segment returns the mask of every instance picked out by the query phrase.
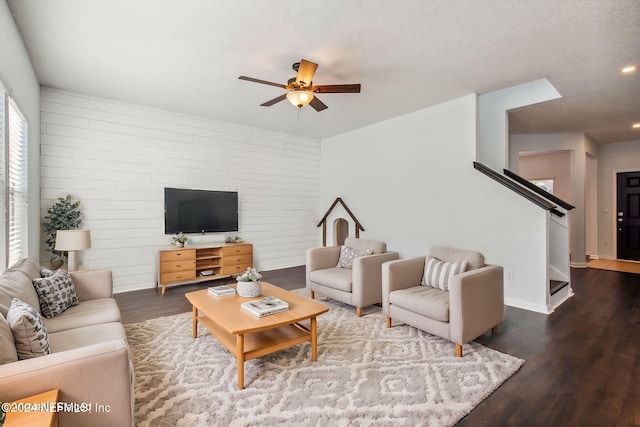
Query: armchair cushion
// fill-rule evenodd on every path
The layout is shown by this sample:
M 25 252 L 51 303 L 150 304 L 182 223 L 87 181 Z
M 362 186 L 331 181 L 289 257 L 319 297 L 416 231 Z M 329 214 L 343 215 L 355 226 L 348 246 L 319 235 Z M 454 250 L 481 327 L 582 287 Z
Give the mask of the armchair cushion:
M 443 322 L 449 322 L 449 292 L 438 289 L 428 286 L 417 286 L 409 288 L 394 291 L 389 294 L 389 302 L 412 312 Z
M 351 248 L 343 245 L 341 248 L 340 257 L 338 263 L 336 267 L 341 268 L 351 269 L 353 266 L 353 259 L 355 258 L 364 256 L 372 254 L 372 250 L 360 250 Z
M 327 269 L 312 271 L 310 275 L 311 282 L 320 283 L 325 286 L 347 292 L 352 292 L 352 269 L 340 268 L 335 267 Z
M 441 261 L 435 258 L 427 257 L 425 263 L 425 269 L 421 284 L 447 291 L 449 288 L 449 284 L 451 277 L 466 271 L 468 263 L 467 261 L 457 262 L 449 262 Z
M 356 249 L 361 251 L 365 251 L 369 250 L 371 254 L 378 254 L 387 252 L 386 243 L 380 241 L 370 240 L 352 237 L 346 237 L 344 245 L 350 248 Z
M 468 265 L 467 270 L 473 270 L 481 267 L 485 265 L 485 259 L 483 255 L 477 251 L 442 247 L 434 247 L 429 251 L 429 256 L 443 261 L 454 262 L 468 261 Z

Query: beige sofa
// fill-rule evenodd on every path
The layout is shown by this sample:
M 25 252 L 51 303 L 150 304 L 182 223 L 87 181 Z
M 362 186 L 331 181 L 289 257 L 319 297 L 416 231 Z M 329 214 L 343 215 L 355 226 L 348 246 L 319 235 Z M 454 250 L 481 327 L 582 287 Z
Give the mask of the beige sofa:
M 504 317 L 503 267 L 495 265 L 486 265 L 484 257 L 480 252 L 440 247 L 433 247 L 428 256 L 447 262 L 469 262 L 466 271 L 452 276 L 449 281 L 449 290 L 443 290 L 421 284 L 425 269 L 425 257 L 420 257 L 388 262 L 382 265 L 382 283 L 383 311 L 387 318 L 387 327 L 391 327 L 392 321 L 396 320 L 449 340 L 455 343 L 456 356 L 461 357 L 463 345 L 491 329 L 494 333 Z
M 89 403 L 92 408 L 91 412 L 79 412 L 67 411 L 59 412 L 59 424 L 66 427 L 75 426 L 132 426 L 134 402 L 133 389 L 133 370 L 124 328 L 120 321 L 120 312 L 116 302 L 112 297 L 112 277 L 109 269 L 71 273 L 80 304 L 69 308 L 57 317 L 50 319 L 43 318 L 48 333 L 51 353 L 47 355 L 30 359 L 12 361 L 15 345 L 12 351 L 13 337 L 6 337 L 7 328 L 0 328 L 0 333 L 5 332 L 0 338 L 0 401 L 7 402 L 53 389 L 60 389 L 60 402 L 72 403 Z M 0 276 L 0 322 L 6 322 L 7 313 L 13 298 L 19 298 L 41 313 L 37 295 L 32 283 L 32 279 L 40 277 L 40 267 L 32 259 L 23 259 Z M 104 412 L 95 411 L 96 405 L 103 405 Z
M 387 252 L 385 242 L 348 237 L 345 241 L 344 246 L 360 251 L 367 251 L 371 254 L 353 259 L 352 268 L 337 268 L 341 253 L 341 246 L 323 247 L 308 249 L 306 255 L 306 286 L 311 292 L 311 297 L 314 298 L 316 292 L 342 302 L 356 307 L 356 312 L 358 317 L 362 315 L 362 308 L 382 302 L 381 279 L 381 266 L 383 262 L 398 259 L 398 252 Z

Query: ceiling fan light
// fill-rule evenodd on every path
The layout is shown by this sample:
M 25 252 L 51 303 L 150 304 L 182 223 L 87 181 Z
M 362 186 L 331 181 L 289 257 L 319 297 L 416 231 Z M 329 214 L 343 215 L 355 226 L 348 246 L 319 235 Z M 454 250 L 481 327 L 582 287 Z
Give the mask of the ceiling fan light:
M 300 107 L 300 108 L 310 103 L 314 96 L 314 94 L 310 91 L 306 91 L 299 90 L 295 91 L 290 91 L 286 96 L 290 103 L 295 106 Z

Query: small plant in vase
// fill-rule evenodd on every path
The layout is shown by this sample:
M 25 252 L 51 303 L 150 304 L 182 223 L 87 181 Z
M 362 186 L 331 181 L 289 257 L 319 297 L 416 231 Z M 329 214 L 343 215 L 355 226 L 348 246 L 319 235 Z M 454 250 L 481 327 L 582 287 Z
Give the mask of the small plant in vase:
M 256 297 L 261 295 L 261 284 L 260 280 L 263 276 L 254 268 L 248 267 L 246 271 L 240 275 L 236 277 L 237 283 L 237 292 L 239 296 L 244 297 Z
M 188 237 L 181 233 L 180 234 L 172 237 L 172 243 L 178 246 L 183 247 L 184 247 L 185 243 L 190 239 Z

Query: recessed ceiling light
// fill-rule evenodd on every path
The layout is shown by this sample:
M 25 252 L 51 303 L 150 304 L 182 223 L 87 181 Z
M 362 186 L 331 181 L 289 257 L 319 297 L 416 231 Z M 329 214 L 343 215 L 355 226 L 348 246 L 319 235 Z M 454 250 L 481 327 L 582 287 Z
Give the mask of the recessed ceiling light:
M 629 66 L 622 68 L 621 72 L 622 71 L 624 73 L 631 73 L 637 70 L 637 67 L 635 66 Z
M 632 126 L 632 128 L 640 128 L 640 123 L 634 123 Z

